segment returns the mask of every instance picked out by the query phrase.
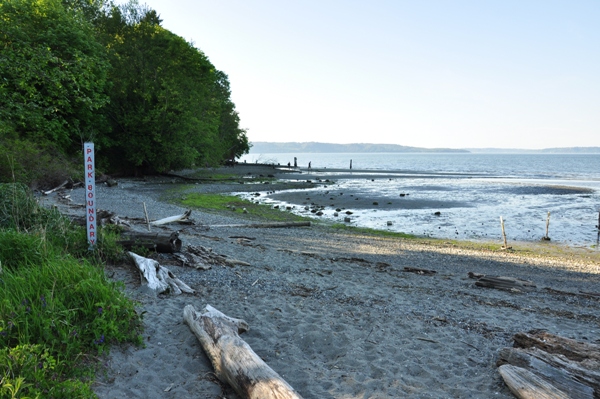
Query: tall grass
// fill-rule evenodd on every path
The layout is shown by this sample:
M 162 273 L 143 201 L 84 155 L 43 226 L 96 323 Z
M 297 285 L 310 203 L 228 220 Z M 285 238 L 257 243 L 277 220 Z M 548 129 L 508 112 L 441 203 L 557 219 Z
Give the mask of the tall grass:
M 25 187 L 17 184 L 0 184 L 0 399 L 21 397 L 60 398 L 95 398 L 90 386 L 94 356 L 107 350 L 111 343 L 130 342 L 141 344 L 140 333 L 141 321 L 132 302 L 124 295 L 121 285 L 106 279 L 101 261 L 105 258 L 119 256 L 114 233 L 103 232 L 97 251 L 88 251 L 83 229 L 72 225 L 57 212 L 39 207 Z
M 264 204 L 260 204 L 231 195 L 196 193 L 189 193 L 184 196 L 184 198 L 176 201 L 183 206 L 199 209 L 226 212 L 235 212 L 239 214 L 238 216 L 245 216 L 249 218 L 284 222 L 312 220 L 287 211 L 272 208 L 271 206 Z M 244 214 L 243 209 L 246 210 Z

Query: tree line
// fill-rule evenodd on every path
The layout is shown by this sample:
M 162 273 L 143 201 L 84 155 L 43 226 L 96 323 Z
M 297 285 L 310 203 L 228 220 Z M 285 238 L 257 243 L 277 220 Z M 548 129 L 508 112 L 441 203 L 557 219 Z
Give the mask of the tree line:
M 249 145 L 245 130 L 239 127 L 239 116 L 232 100 L 228 76 L 215 68 L 206 55 L 192 44 L 163 27 L 158 12 L 135 1 L 120 5 L 104 0 L 3 0 L 0 4 L 0 148 L 0 175 L 28 171 L 28 165 L 42 162 L 46 157 L 68 159 L 79 156 L 84 141 L 93 141 L 97 150 L 96 156 L 98 167 L 106 171 L 134 174 L 160 172 L 194 166 L 217 165 L 247 153 Z

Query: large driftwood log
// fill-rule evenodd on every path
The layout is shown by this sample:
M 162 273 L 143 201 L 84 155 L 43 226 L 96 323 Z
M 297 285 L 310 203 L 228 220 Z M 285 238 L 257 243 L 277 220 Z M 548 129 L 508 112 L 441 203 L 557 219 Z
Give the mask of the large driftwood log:
M 499 368 L 500 374 L 511 391 L 518 399 L 570 399 L 575 398 L 558 389 L 554 386 L 530 371 L 519 367 L 508 365 L 504 365 Z
M 519 332 L 513 338 L 515 342 L 513 346 L 521 348 L 538 348 L 543 350 L 548 353 L 561 354 L 565 356 L 569 359 L 577 361 L 594 360 L 600 363 L 600 345 L 583 342 L 559 336 L 542 331 L 533 334 L 529 333 Z
M 202 313 L 198 313 L 192 305 L 186 305 L 183 312 L 184 320 L 197 337 L 214 367 L 216 376 L 223 382 L 230 384 L 239 395 L 249 399 L 301 399 L 300 395 L 259 357 L 246 342 L 239 337 L 239 333 L 249 330 L 246 321 L 229 317 L 209 305 L 206 306 Z
M 118 241 L 122 246 L 129 250 L 136 246 L 145 248 L 154 251 L 164 253 L 173 253 L 181 251 L 182 242 L 179 238 L 179 233 L 175 232 L 168 234 L 131 231 L 127 231 L 122 234 L 122 239 Z
M 600 346 L 570 339 L 543 332 L 519 333 L 514 336 L 515 348 L 505 348 L 500 351 L 498 362 L 500 373 L 512 392 L 519 398 L 560 398 L 595 399 L 600 398 Z
M 158 294 L 162 293 L 170 289 L 173 294 L 178 295 L 183 292 L 188 293 L 194 293 L 195 291 L 179 279 L 165 267 L 160 265 L 158 261 L 140 256 L 132 252 L 127 252 L 138 268 L 140 275 L 143 284 L 147 284 L 147 286 Z
M 594 399 L 594 373 L 597 379 L 600 375 L 600 373 L 587 369 L 576 362 L 571 361 L 561 356 L 550 354 L 536 348 L 521 349 L 511 348 L 503 348 L 500 353 L 501 360 L 504 361 L 512 366 L 529 372 L 546 381 L 558 391 L 567 392 L 574 398 L 589 399 Z M 511 384 L 505 380 L 510 389 Z M 535 380 L 531 381 L 537 386 Z

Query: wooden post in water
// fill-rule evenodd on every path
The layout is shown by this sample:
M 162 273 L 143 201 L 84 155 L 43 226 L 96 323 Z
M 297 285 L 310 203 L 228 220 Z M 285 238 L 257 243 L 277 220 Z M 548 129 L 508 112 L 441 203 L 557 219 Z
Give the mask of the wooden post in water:
M 546 223 L 546 233 L 544 237 L 542 237 L 542 240 L 546 241 L 550 241 L 549 235 L 549 231 L 550 215 L 550 211 L 548 211 Z
M 600 210 L 599 212 L 598 221 L 597 230 L 598 228 L 597 241 L 597 246 L 599 246 L 600 244 Z
M 505 230 L 504 221 L 501 215 L 500 218 L 502 232 L 504 243 L 503 249 L 508 249 L 507 240 Z

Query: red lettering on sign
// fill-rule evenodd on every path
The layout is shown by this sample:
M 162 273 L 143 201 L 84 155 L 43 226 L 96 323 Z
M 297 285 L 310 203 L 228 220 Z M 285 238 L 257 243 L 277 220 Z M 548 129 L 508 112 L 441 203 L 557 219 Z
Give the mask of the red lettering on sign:
M 88 172 L 87 177 L 89 178 L 93 178 L 93 172 Z
M 91 192 L 88 193 L 88 198 L 93 198 L 94 196 L 95 195 Z
M 94 224 L 90 224 L 89 226 L 89 230 L 93 230 L 94 229 L 95 231 L 95 227 Z
M 88 157 L 86 161 L 87 162 L 91 162 L 89 163 L 93 162 L 92 158 L 90 157 Z
M 95 237 L 95 232 L 90 232 L 90 237 Z
M 92 191 L 93 187 L 91 184 L 87 186 L 88 191 Z
M 88 213 L 90 214 L 94 214 L 94 209 L 88 209 Z
M 93 170 L 93 166 L 90 164 L 88 164 L 87 167 L 88 170 Z
M 90 222 L 94 222 L 95 219 L 94 216 L 90 215 L 88 218 L 89 223 Z
M 86 154 L 87 152 L 88 154 L 92 152 L 92 149 L 91 148 L 87 148 L 86 150 Z
M 94 201 L 92 200 L 93 201 L 88 201 L 87 204 L 88 206 L 93 207 L 94 205 Z

